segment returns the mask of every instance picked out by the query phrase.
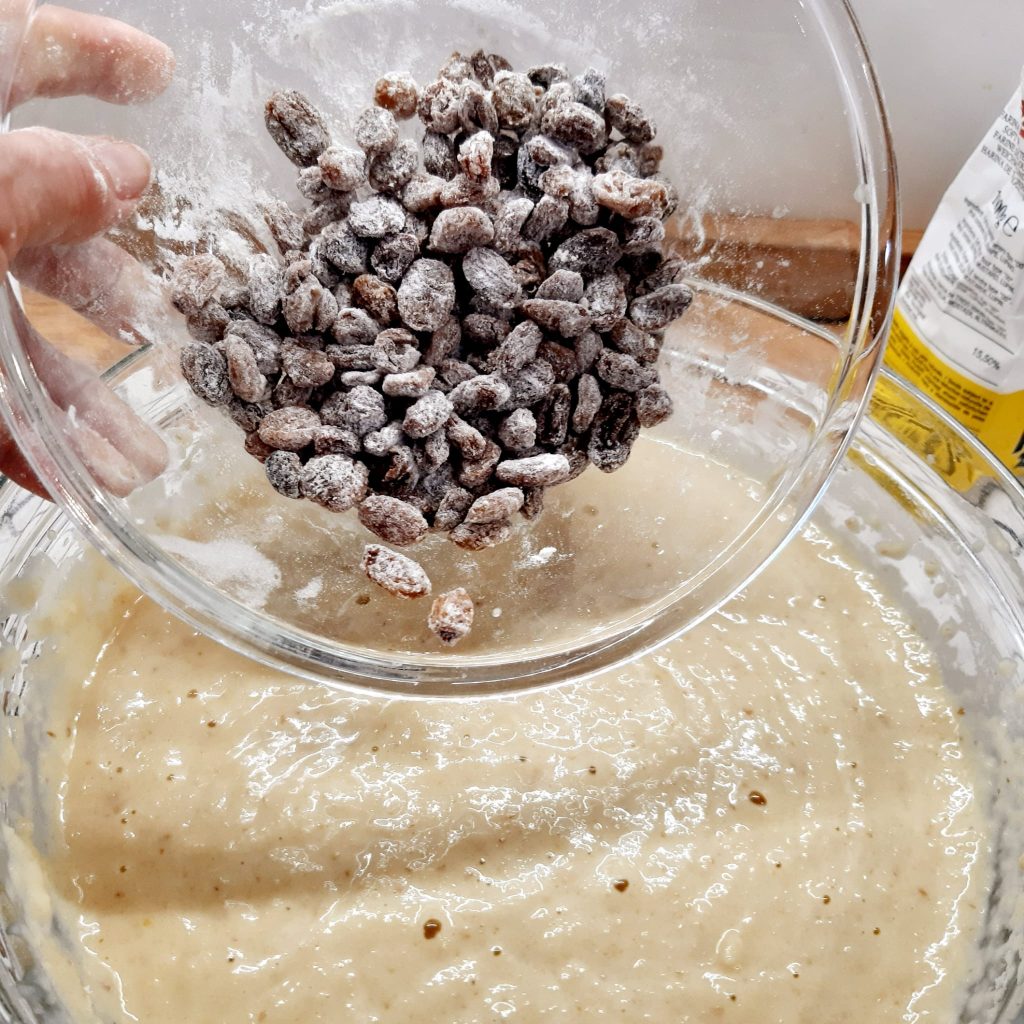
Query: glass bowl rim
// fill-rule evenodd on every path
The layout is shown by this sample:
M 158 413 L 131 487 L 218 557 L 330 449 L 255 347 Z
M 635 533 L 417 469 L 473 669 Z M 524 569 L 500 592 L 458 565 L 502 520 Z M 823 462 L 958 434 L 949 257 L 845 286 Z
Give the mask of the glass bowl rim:
M 653 649 L 704 619 L 751 580 L 805 523 L 842 460 L 864 410 L 879 368 L 895 295 L 895 253 L 899 251 L 900 225 L 895 158 L 885 107 L 850 0 L 815 0 L 807 5 L 819 19 L 837 78 L 850 108 L 847 115 L 853 138 L 852 155 L 861 184 L 861 236 L 856 294 L 846 336 L 847 352 L 828 406 L 797 469 L 728 546 L 729 558 L 713 560 L 701 575 L 713 580 L 719 560 L 725 564 L 773 528 L 774 551 L 756 554 L 751 568 L 740 568 L 723 587 L 724 592 L 698 614 L 679 621 L 678 609 L 685 595 L 677 592 L 639 623 L 618 624 L 569 650 L 560 648 L 550 653 L 485 656 L 382 654 L 319 638 L 234 600 L 169 558 L 99 489 L 46 413 L 46 394 L 19 339 L 28 329 L 8 280 L 0 300 L 0 396 L 8 424 L 33 468 L 49 485 L 60 507 L 94 545 L 145 593 L 198 630 L 249 657 L 295 675 L 364 692 L 419 696 L 458 696 L 532 689 L 605 670 Z M 773 522 L 794 496 L 800 511 L 782 529 Z M 859 374 L 863 392 L 855 396 L 853 412 L 839 399 Z M 112 379 L 126 372 L 141 353 L 132 353 L 107 372 Z M 38 0 L 24 0 L 26 8 L 34 11 Z M 819 457 L 822 448 L 831 455 L 825 463 Z M 802 484 L 814 494 L 797 494 Z M 829 31 L 829 17 L 840 26 Z

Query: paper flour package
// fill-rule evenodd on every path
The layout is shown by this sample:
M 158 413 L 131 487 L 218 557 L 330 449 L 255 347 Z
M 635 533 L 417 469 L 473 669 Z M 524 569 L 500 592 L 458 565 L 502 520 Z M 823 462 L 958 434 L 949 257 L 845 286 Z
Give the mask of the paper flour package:
M 1021 87 L 945 194 L 901 284 L 886 361 L 890 367 L 936 400 L 993 451 L 1016 474 L 1024 478 L 1024 78 Z

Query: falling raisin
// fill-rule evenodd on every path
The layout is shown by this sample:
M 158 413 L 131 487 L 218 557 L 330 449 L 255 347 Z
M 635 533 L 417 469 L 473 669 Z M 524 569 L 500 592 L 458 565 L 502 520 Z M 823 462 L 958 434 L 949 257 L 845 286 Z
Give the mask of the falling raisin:
M 369 579 L 395 596 L 405 598 L 417 598 L 430 595 L 431 583 L 421 565 L 412 559 L 379 545 L 368 545 L 365 549 L 362 561 L 362 569 Z M 440 929 L 439 923 L 433 922 L 436 926 L 427 937 L 433 937 Z M 425 936 L 428 931 L 425 924 Z
M 457 588 L 439 596 L 433 602 L 428 619 L 428 627 L 445 645 L 453 646 L 471 632 L 474 615 L 474 604 L 465 588 Z M 424 936 L 430 939 L 436 931 L 430 934 L 427 927 L 428 921 L 424 926 Z

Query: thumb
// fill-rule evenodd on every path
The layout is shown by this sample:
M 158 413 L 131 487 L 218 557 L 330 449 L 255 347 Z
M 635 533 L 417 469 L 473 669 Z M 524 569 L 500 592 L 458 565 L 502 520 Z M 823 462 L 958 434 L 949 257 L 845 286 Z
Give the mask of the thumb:
M 129 212 L 150 181 L 151 165 L 148 156 L 135 145 L 101 137 L 75 136 L 39 127 L 16 131 L 0 137 L 0 272 L 6 273 L 18 252 L 25 247 L 56 243 L 74 243 L 93 236 Z
M 96 482 L 115 495 L 124 496 L 159 475 L 168 463 L 168 452 L 163 440 L 134 410 L 129 404 L 106 386 L 89 368 L 54 348 L 33 328 L 13 299 L 9 286 L 5 290 L 19 338 L 44 389 L 41 400 L 49 418 L 60 427 L 60 434 L 87 466 Z M 35 445 L 35 453 L 41 472 L 36 476 L 25 457 L 17 448 L 6 424 L 0 420 L 0 470 L 37 494 L 47 495 L 43 482 L 57 480 L 52 454 Z

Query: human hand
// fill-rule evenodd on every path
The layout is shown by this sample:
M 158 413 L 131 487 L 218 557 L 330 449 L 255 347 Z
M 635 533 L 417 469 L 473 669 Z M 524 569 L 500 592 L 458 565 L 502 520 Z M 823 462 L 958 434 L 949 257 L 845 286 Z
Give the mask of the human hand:
M 19 281 L 66 303 L 115 336 L 125 336 L 140 312 L 153 313 L 167 300 L 141 266 L 116 245 L 95 235 L 130 215 L 151 180 L 151 164 L 145 152 L 130 143 L 104 138 L 72 135 L 41 128 L 28 128 L 0 136 L 0 272 L 13 274 Z M 174 63 L 170 50 L 158 41 L 120 22 L 46 5 L 36 12 L 19 55 L 8 109 L 35 96 L 58 97 L 85 93 L 113 103 L 141 103 L 158 95 L 169 83 Z M 64 420 L 65 434 L 101 484 L 121 496 L 158 475 L 167 461 L 163 441 L 87 367 L 56 351 L 25 324 L 23 342 L 53 402 L 53 413 Z M 19 451 L 6 428 L 0 425 L 0 471 L 39 495 L 47 496 L 42 484 Z M 0 31 L 6 14 L 13 22 L 20 1 L 0 0 Z

